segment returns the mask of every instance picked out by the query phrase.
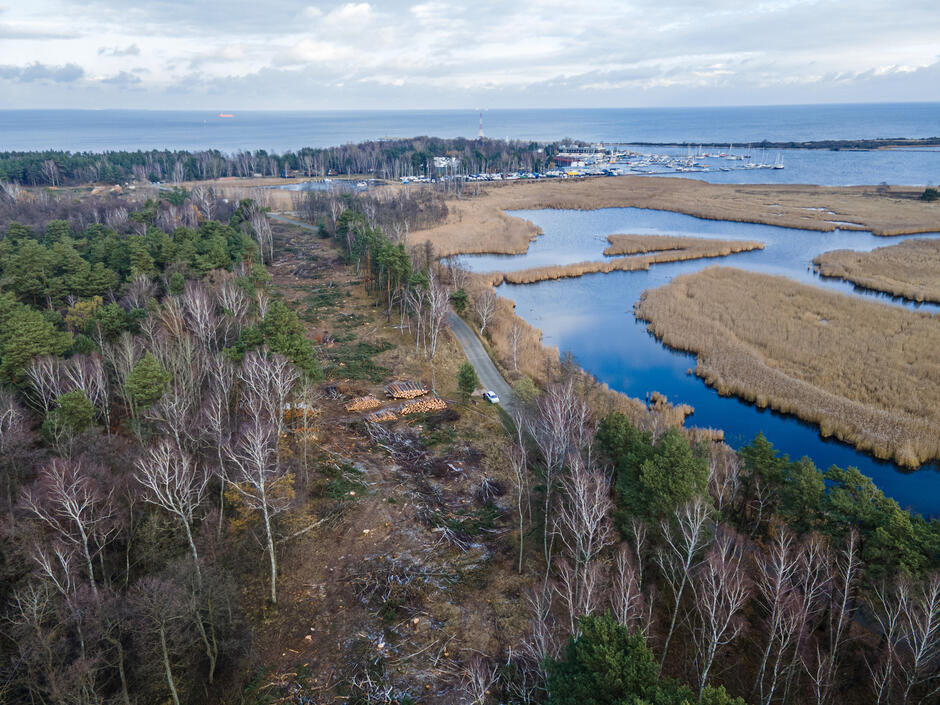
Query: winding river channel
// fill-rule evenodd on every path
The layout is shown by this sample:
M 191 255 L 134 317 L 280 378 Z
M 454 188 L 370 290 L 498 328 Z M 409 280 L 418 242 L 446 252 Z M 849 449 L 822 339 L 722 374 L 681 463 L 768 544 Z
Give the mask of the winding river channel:
M 738 448 L 762 431 L 777 448 L 795 459 L 807 455 L 821 469 L 833 465 L 856 466 L 902 506 L 928 516 L 940 516 L 940 467 L 934 464 L 912 472 L 874 458 L 836 440 L 821 438 L 817 426 L 719 394 L 687 370 L 695 367 L 695 356 L 663 346 L 647 331 L 645 323 L 634 319 L 632 308 L 644 290 L 662 286 L 675 277 L 718 264 L 769 274 L 783 275 L 804 283 L 892 305 L 940 314 L 940 307 L 932 304 L 916 304 L 858 288 L 846 282 L 818 277 L 812 270 L 811 260 L 820 253 L 835 249 L 867 251 L 914 237 L 940 237 L 940 233 L 886 238 L 859 231 L 838 230 L 827 233 L 755 224 L 705 220 L 670 212 L 631 208 L 616 208 L 587 211 L 543 210 L 509 212 L 536 224 L 543 232 L 524 255 L 463 256 L 464 265 L 474 271 L 510 271 L 551 264 L 562 264 L 602 259 L 609 234 L 659 234 L 763 241 L 766 249 L 719 258 L 652 265 L 649 271 L 617 272 L 522 285 L 502 285 L 498 292 L 516 303 L 517 314 L 543 331 L 545 343 L 572 353 L 583 368 L 615 389 L 642 400 L 651 390 L 660 392 L 673 402 L 691 404 L 695 410 L 688 424 L 723 429 L 727 443 Z

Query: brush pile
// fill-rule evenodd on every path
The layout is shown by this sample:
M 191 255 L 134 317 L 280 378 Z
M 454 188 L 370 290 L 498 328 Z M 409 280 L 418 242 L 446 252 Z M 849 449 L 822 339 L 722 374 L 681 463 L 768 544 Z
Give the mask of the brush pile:
M 443 410 L 447 408 L 446 402 L 436 397 L 420 400 L 405 404 L 400 408 L 400 415 L 408 415 L 418 413 L 423 413 Z
M 423 385 L 413 381 L 406 380 L 392 382 L 387 385 L 384 390 L 386 395 L 393 399 L 405 399 L 403 400 L 413 399 L 424 395 L 428 393 L 428 389 Z
M 372 410 L 382 405 L 382 401 L 371 395 L 366 395 L 368 396 L 358 397 L 353 399 L 345 405 L 346 411 L 353 412 L 358 412 Z

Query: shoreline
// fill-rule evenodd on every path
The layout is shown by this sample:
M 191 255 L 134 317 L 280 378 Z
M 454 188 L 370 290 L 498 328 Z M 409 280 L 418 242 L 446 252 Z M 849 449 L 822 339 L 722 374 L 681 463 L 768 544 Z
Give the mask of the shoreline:
M 918 199 L 921 189 L 893 185 L 886 190 L 873 186 L 827 187 L 808 185 L 758 185 L 714 184 L 698 180 L 632 176 L 617 176 L 543 182 L 516 182 L 487 186 L 479 196 L 454 201 L 446 222 L 432 228 L 411 233 L 413 247 L 429 240 L 440 257 L 467 254 L 523 254 L 540 232 L 533 224 L 507 212 L 544 209 L 567 210 L 595 210 L 605 208 L 640 208 L 680 213 L 707 220 L 750 223 L 829 233 L 838 229 L 868 231 L 880 237 L 940 232 L 940 209 Z

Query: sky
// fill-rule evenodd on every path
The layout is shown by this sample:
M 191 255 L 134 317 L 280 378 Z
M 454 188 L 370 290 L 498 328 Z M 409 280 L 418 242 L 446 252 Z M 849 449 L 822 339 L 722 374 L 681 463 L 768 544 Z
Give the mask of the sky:
M 685 106 L 940 100 L 940 7 L 935 0 L 582 0 L 323 2 L 306 0 L 0 0 L 0 108 L 81 108 L 299 110 Z

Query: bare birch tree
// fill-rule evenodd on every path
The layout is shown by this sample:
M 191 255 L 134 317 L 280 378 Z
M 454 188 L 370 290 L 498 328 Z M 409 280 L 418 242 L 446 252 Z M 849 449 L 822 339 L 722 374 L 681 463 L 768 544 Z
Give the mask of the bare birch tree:
M 612 613 L 619 623 L 632 633 L 639 625 L 645 635 L 645 612 L 641 578 L 631 549 L 622 544 L 615 555 L 612 573 L 613 578 L 610 598 Z
M 610 480 L 605 474 L 595 469 L 588 468 L 578 455 L 573 455 L 567 473 L 561 483 L 562 497 L 555 520 L 570 563 L 570 570 L 566 570 L 562 578 L 568 585 L 566 592 L 572 633 L 579 615 L 590 613 L 596 576 L 594 565 L 601 552 L 613 542 L 613 529 L 609 517 L 614 505 L 610 498 Z
M 709 541 L 709 509 L 701 497 L 697 497 L 676 510 L 676 514 L 672 521 L 663 520 L 661 527 L 664 544 L 656 553 L 656 561 L 673 597 L 670 626 L 667 631 L 661 656 L 659 669 L 661 673 L 667 657 L 671 640 L 674 633 L 684 594 L 692 579 L 692 575 L 701 562 L 701 554 Z
M 736 639 L 743 627 L 743 620 L 738 617 L 749 595 L 749 587 L 743 566 L 743 548 L 740 540 L 730 530 L 719 531 L 701 566 L 696 572 L 693 584 L 696 606 L 696 621 L 694 630 L 697 666 L 699 674 L 699 699 L 702 698 L 709 674 L 716 658 L 725 647 Z
M 825 652 L 817 646 L 815 652 L 816 660 L 815 664 L 806 663 L 806 669 L 811 678 L 817 705 L 826 705 L 832 700 L 834 689 L 838 682 L 839 656 L 855 613 L 855 594 L 857 577 L 860 567 L 860 559 L 858 553 L 859 535 L 853 527 L 848 534 L 843 547 L 835 556 L 833 578 L 828 599 L 829 605 L 828 648 Z
M 276 461 L 278 436 L 274 422 L 261 416 L 254 416 L 245 427 L 234 449 L 228 449 L 229 482 L 239 493 L 246 506 L 261 514 L 265 535 L 265 541 L 270 567 L 270 602 L 276 605 L 277 562 L 272 522 L 275 516 L 288 508 L 291 498 L 290 477 L 282 472 Z
M 800 624 L 800 601 L 794 585 L 800 571 L 800 557 L 799 548 L 791 532 L 781 524 L 774 525 L 774 537 L 766 552 L 757 557 L 757 590 L 766 611 L 766 644 L 762 652 L 761 659 L 753 689 L 758 693 L 760 705 L 768 705 L 773 698 L 780 683 L 784 658 L 795 637 Z
M 182 525 L 193 557 L 196 581 L 201 587 L 202 577 L 199 555 L 193 536 L 195 513 L 203 501 L 208 483 L 208 476 L 198 470 L 195 463 L 188 453 L 164 440 L 148 451 L 146 455 L 137 460 L 137 472 L 134 477 L 147 491 L 144 496 L 145 501 L 160 507 L 176 517 Z
M 523 324 L 518 319 L 514 317 L 509 332 L 509 340 L 512 352 L 513 370 L 518 373 L 518 348 L 524 332 Z
M 486 287 L 474 300 L 474 308 L 479 317 L 481 322 L 480 331 L 481 336 L 484 332 L 488 323 L 497 310 L 497 296 L 490 287 Z
M 97 594 L 94 559 L 104 548 L 115 530 L 113 519 L 115 514 L 111 492 L 105 492 L 93 478 L 85 466 L 57 458 L 41 469 L 37 484 L 23 493 L 24 505 L 43 523 L 50 528 L 58 539 L 81 550 L 92 591 Z

